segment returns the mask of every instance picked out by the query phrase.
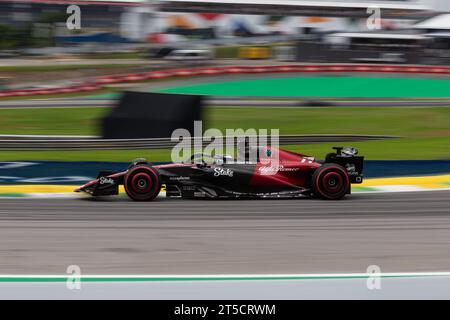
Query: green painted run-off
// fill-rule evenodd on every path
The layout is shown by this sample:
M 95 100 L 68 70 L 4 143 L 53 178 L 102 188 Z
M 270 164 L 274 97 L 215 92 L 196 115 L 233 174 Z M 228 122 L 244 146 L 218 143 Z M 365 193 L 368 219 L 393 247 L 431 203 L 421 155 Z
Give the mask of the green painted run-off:
M 272 78 L 269 74 L 266 78 L 260 79 L 211 83 L 205 83 L 193 85 L 187 85 L 153 90 L 158 92 L 220 96 L 287 97 L 308 97 L 371 98 L 441 98 L 450 97 L 450 80 L 443 79 L 395 78 L 367 77 L 338 77 L 334 76 L 324 77 L 300 77 Z

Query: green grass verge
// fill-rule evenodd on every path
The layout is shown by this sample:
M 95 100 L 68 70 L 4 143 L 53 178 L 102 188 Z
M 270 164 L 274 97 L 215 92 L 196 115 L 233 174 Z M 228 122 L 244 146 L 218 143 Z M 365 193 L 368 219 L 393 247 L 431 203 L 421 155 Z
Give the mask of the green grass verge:
M 69 109 L 60 108 L 56 109 L 0 109 L 0 133 L 5 134 L 25 134 L 64 135 L 97 135 L 98 120 L 109 110 L 101 108 L 77 108 Z
M 280 128 L 280 134 L 363 134 L 401 136 L 402 138 L 392 140 L 346 143 L 359 148 L 368 159 L 450 159 L 450 108 L 439 108 L 338 108 L 303 109 L 239 108 L 208 108 L 205 113 L 205 128 L 214 127 L 223 131 L 227 128 L 250 128 L 263 129 Z M 97 135 L 98 120 L 109 110 L 105 109 L 73 108 L 75 109 L 0 109 L 0 134 L 43 134 L 80 135 Z M 170 159 L 170 150 L 128 150 L 124 151 L 57 151 L 0 152 L 0 161 L 33 159 L 40 160 L 127 161 L 140 156 L 156 161 L 166 161 Z M 313 155 L 321 158 L 335 145 L 341 143 L 323 143 L 286 147 L 287 149 Z
M 394 135 L 410 137 L 437 137 L 450 135 L 450 108 L 334 108 L 315 108 L 306 109 L 282 108 L 278 109 L 268 108 L 226 108 L 210 109 L 207 113 L 207 118 L 211 127 L 224 128 L 237 128 L 241 127 L 254 128 L 280 128 L 280 134 L 362 134 L 385 135 Z
M 369 160 L 421 160 L 444 159 L 450 159 L 450 151 L 444 152 L 450 144 L 450 138 L 434 138 L 432 139 L 402 139 L 385 141 L 330 143 L 310 144 L 283 146 L 283 149 L 314 156 L 318 159 L 323 159 L 333 146 L 342 145 L 351 145 L 357 147 L 364 156 Z M 36 160 L 59 161 L 104 161 L 127 162 L 133 159 L 142 157 L 150 160 L 154 162 L 161 162 L 170 161 L 170 150 L 122 150 L 118 151 L 110 150 L 100 151 L 0 151 L 0 161 Z

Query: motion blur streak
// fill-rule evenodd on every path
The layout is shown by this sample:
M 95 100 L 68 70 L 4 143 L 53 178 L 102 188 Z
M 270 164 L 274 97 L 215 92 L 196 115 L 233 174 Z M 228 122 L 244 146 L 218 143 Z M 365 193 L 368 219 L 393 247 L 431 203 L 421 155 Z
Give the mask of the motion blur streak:
M 1 200 L 0 219 L 0 268 L 3 274 L 61 274 L 69 264 L 78 264 L 85 274 L 181 274 L 330 273 L 365 272 L 368 265 L 377 264 L 386 272 L 410 272 L 446 270 L 450 262 L 449 252 L 450 220 L 450 191 L 388 194 L 355 194 L 347 200 L 339 201 L 300 200 L 220 201 L 190 201 L 161 199 L 151 203 L 138 203 L 120 199 L 116 201 L 86 200 Z

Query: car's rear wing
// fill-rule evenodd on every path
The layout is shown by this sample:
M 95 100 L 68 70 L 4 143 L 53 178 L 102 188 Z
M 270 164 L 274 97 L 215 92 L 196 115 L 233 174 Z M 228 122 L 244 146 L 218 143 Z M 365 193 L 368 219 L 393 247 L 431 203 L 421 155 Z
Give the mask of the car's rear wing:
M 325 163 L 335 163 L 340 165 L 346 169 L 348 173 L 351 183 L 363 183 L 363 168 L 364 156 L 355 156 L 358 154 L 358 150 L 356 148 L 348 147 L 332 147 L 337 152 L 327 154 L 325 161 Z

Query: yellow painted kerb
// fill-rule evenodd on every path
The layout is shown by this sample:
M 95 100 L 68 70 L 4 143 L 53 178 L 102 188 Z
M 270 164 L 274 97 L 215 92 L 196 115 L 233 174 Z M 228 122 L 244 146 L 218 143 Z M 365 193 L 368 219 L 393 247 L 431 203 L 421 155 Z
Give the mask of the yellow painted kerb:
M 355 186 L 362 187 L 392 186 L 399 185 L 410 185 L 428 189 L 443 188 L 450 188 L 450 174 L 448 175 L 425 176 L 417 177 L 382 178 L 364 180 L 362 184 Z M 18 193 L 22 194 L 39 193 L 50 193 L 54 194 L 63 193 L 71 193 L 79 186 L 57 185 L 0 185 L 0 194 L 11 194 Z M 124 192 L 123 186 L 120 186 L 120 193 Z
M 386 186 L 405 185 L 409 185 L 416 186 L 424 188 L 441 188 L 450 187 L 450 175 L 437 175 L 433 176 L 409 177 L 385 178 L 369 179 L 365 180 L 362 184 L 357 186 L 366 187 Z
M 56 185 L 0 185 L 0 194 L 21 193 L 21 194 L 38 193 L 50 193 L 54 194 L 63 193 L 71 193 L 80 186 Z M 120 192 L 124 192 L 123 187 L 124 186 L 120 186 Z

